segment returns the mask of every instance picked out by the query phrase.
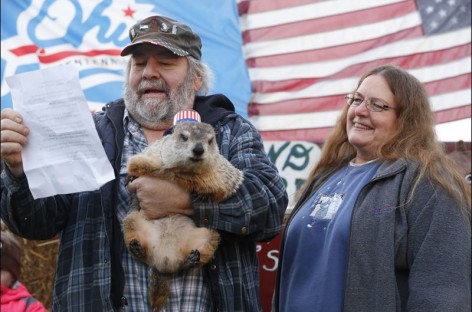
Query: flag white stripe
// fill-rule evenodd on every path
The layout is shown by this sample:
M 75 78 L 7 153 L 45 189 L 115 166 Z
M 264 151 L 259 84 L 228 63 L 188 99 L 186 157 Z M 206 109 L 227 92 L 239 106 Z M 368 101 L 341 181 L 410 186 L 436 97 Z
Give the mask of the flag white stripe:
M 248 43 L 244 46 L 245 57 L 250 58 L 275 55 L 281 54 L 298 52 L 337 46 L 378 38 L 420 25 L 421 25 L 421 19 L 418 12 L 413 12 L 403 16 L 379 22 L 336 30 L 327 32 L 267 41 Z
M 433 112 L 438 112 L 442 110 L 450 109 L 460 107 L 472 103 L 471 98 L 471 89 L 460 90 L 453 92 L 445 93 L 438 95 L 430 97 L 430 101 L 432 108 Z
M 409 70 L 407 71 L 410 73 L 422 82 L 425 83 L 436 81 L 462 75 L 465 74 L 470 73 L 471 69 L 472 61 L 470 56 L 443 64 L 434 65 L 426 67 L 422 67 Z
M 257 116 L 251 117 L 250 120 L 259 131 L 270 131 L 285 130 L 304 129 L 330 127 L 334 126 L 337 119 L 340 113 L 340 109 L 334 111 L 330 111 L 307 113 L 291 114 L 277 115 Z M 429 98 L 434 112 L 463 106 L 471 103 L 471 90 L 467 89 L 454 92 L 446 93 Z
M 265 68 L 249 68 L 249 74 L 252 81 L 272 81 L 307 78 L 320 78 L 332 75 L 340 71 L 353 64 L 368 62 L 380 59 L 404 56 L 415 54 L 442 50 L 469 43 L 471 42 L 471 28 L 463 29 L 429 37 L 424 37 L 400 41 L 389 44 L 358 54 L 342 59 L 330 61 L 306 63 L 298 65 L 281 66 L 277 66 Z
M 392 4 L 406 1 L 404 0 L 378 0 L 374 1 L 370 0 L 363 0 L 349 1 L 349 5 L 346 5 L 346 0 L 336 0 L 297 6 L 282 9 L 244 15 L 240 19 L 241 31 L 251 30 L 261 28 L 281 25 L 290 23 L 336 15 L 361 10 Z

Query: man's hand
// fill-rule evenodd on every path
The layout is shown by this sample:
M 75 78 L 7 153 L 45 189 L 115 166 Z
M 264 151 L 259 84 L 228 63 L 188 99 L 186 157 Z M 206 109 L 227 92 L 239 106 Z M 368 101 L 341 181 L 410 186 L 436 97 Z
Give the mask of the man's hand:
M 154 177 L 142 176 L 130 181 L 127 187 L 129 191 L 136 194 L 138 199 L 140 208 L 149 219 L 156 219 L 165 217 L 171 214 L 193 215 L 193 210 L 191 206 L 191 196 L 186 190 L 171 182 Z
M 26 126 L 22 124 L 22 117 L 19 113 L 10 109 L 6 109 L 1 112 L 1 146 L 0 144 L 1 157 L 4 161 L 13 175 L 18 177 L 24 174 L 22 162 L 21 152 L 28 141 L 26 136 L 29 134 L 29 130 Z

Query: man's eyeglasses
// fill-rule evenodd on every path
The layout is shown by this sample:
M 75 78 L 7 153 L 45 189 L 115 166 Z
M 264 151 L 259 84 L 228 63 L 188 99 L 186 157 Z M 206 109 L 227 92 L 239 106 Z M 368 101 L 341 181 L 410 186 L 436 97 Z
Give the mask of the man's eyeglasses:
M 374 112 L 380 112 L 384 111 L 395 110 L 396 109 L 386 104 L 381 100 L 376 98 L 373 98 L 365 99 L 359 95 L 354 93 L 350 93 L 352 94 L 347 94 L 345 97 L 346 102 L 349 106 L 353 105 L 354 106 L 358 106 L 362 104 L 362 102 L 365 102 L 367 109 Z

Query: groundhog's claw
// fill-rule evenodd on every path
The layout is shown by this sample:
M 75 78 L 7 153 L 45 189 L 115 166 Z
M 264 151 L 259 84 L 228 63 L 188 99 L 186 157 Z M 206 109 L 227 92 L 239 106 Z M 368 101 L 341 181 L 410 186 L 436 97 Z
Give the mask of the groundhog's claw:
M 128 248 L 132 255 L 139 259 L 144 259 L 146 256 L 146 252 L 138 240 L 134 239 L 130 241 Z
M 133 182 L 133 180 L 134 180 L 138 177 L 131 175 L 127 175 L 125 182 L 126 187 L 129 183 Z
M 189 255 L 185 261 L 184 266 L 186 268 L 190 268 L 195 266 L 199 263 L 200 259 L 200 252 L 197 250 L 192 250 Z

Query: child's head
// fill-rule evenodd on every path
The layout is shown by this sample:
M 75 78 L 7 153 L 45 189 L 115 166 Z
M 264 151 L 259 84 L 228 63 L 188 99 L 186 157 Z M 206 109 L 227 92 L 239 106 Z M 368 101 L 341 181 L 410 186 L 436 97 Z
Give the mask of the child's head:
M 1 284 L 6 286 L 10 286 L 12 282 L 18 280 L 20 273 L 21 263 L 20 265 L 21 253 L 21 249 L 20 245 L 16 239 L 10 234 L 4 231 L 1 231 L 1 240 L 0 244 L 1 256 L 1 265 L 0 267 L 2 272 L 1 277 L 2 277 Z M 8 276 L 11 275 L 11 277 Z

